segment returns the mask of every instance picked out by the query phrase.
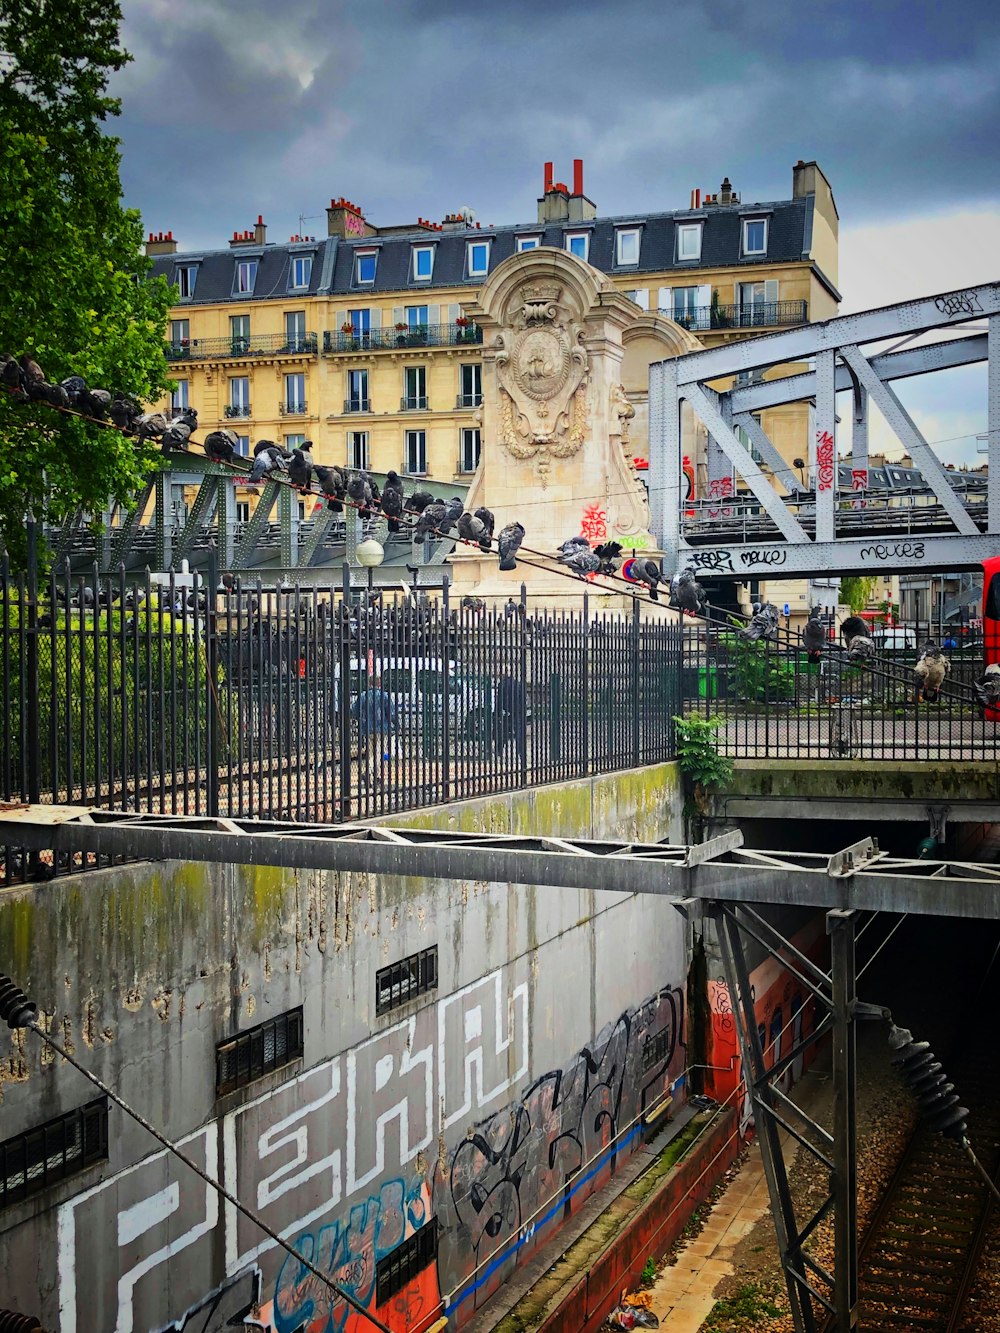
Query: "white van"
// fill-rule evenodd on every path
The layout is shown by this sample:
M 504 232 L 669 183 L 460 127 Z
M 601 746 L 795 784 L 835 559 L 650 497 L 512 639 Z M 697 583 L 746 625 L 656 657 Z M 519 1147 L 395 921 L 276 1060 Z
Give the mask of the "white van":
M 448 714 L 453 724 L 473 738 L 479 735 L 494 710 L 497 684 L 489 678 L 462 673 L 456 663 L 435 657 L 403 657 L 395 658 L 351 659 L 350 697 L 352 703 L 369 685 L 370 672 L 393 701 L 401 727 L 418 725 L 426 721 L 443 717 L 446 700 Z M 335 699 L 339 699 L 339 665 L 335 665 Z
M 876 647 L 879 651 L 916 649 L 917 645 L 916 634 L 914 630 L 902 627 L 876 629 L 873 633 L 873 637 Z

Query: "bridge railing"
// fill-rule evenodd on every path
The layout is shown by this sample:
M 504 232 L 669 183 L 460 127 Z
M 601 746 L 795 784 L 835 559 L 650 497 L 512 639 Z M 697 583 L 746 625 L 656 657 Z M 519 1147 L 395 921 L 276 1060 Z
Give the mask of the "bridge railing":
M 123 567 L 110 579 L 95 570 L 86 579 L 63 572 L 0 577 L 0 692 L 6 724 L 0 736 L 0 800 L 92 805 L 117 810 L 330 821 L 371 817 L 665 760 L 674 756 L 673 716 L 679 711 L 680 632 L 674 623 L 644 623 L 636 616 L 535 608 L 525 597 L 498 610 L 451 601 L 445 584 L 419 603 L 410 598 L 344 600 L 334 587 L 266 589 L 228 577 L 199 589 L 191 575 L 129 580 Z M 17 852 L 0 850 L 0 872 L 13 879 L 27 868 Z
M 914 668 L 925 637 L 939 637 L 933 627 L 913 636 L 918 646 L 878 647 L 872 664 L 853 664 L 841 646 L 832 640 L 814 663 L 794 638 L 782 631 L 778 641 L 747 642 L 736 632 L 713 628 L 685 632 L 681 681 L 685 713 L 719 718 L 718 743 L 721 753 L 733 758 L 762 758 L 875 760 L 996 759 L 1000 754 L 1000 728 L 985 718 L 972 687 L 983 671 L 982 642 L 970 635 L 943 650 L 950 671 L 935 698 L 918 693 Z

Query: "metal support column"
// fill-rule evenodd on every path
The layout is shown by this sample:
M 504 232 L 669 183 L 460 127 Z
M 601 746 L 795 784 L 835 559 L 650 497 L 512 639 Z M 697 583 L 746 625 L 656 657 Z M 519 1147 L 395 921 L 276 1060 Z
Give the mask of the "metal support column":
M 988 442 L 987 446 L 988 464 L 988 531 L 993 534 L 1000 533 L 1000 315 L 995 314 L 990 316 L 988 323 L 988 411 L 987 422 Z
M 836 910 L 827 913 L 827 929 L 831 942 L 833 1017 L 832 1062 L 834 1101 L 834 1152 L 835 1168 L 833 1180 L 835 1247 L 835 1333 L 854 1333 L 858 1326 L 857 1219 L 856 1194 L 856 1039 L 854 1016 L 856 1003 L 855 912 Z
M 683 405 L 677 394 L 677 375 L 675 362 L 666 361 L 651 366 L 649 387 L 650 401 L 649 498 L 652 521 L 652 534 L 664 553 L 664 567 L 668 574 L 677 570 L 680 539 L 681 509 L 682 421 Z
M 836 355 L 831 349 L 816 353 L 816 403 L 813 447 L 815 451 L 816 541 L 832 541 L 835 537 L 835 506 L 838 480 L 837 461 L 834 360 Z
M 299 507 L 297 494 L 290 485 L 282 485 L 279 491 L 280 550 L 282 567 L 287 570 L 295 568 L 298 561 Z
M 236 517 L 236 495 L 234 479 L 226 477 L 218 477 L 218 483 L 216 508 L 217 526 L 217 558 L 221 569 L 229 569 L 232 564 L 235 537 Z
M 161 572 L 170 570 L 172 551 L 171 506 L 171 494 L 172 490 L 170 474 L 162 471 L 156 474 L 155 481 L 155 551 L 156 569 Z

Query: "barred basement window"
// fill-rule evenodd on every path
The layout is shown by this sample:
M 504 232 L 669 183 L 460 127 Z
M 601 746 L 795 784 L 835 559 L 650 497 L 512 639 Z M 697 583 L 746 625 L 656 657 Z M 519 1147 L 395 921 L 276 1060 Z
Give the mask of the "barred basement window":
M 642 1072 L 647 1072 L 664 1061 L 668 1055 L 670 1032 L 666 1028 L 652 1036 L 647 1036 L 644 1041 L 642 1051 Z
M 377 1260 L 376 1273 L 376 1305 L 381 1306 L 399 1292 L 415 1277 L 436 1259 L 438 1244 L 437 1217 L 433 1217 L 383 1259 Z
M 66 1114 L 0 1143 L 0 1207 L 18 1202 L 43 1190 L 54 1183 L 81 1171 L 91 1164 L 108 1159 L 108 1101 L 102 1097 Z
M 247 1031 L 217 1046 L 217 1095 L 222 1095 L 247 1085 L 264 1074 L 280 1068 L 304 1054 L 303 1010 L 299 1007 Z
M 381 1015 L 438 986 L 438 969 L 437 946 L 433 946 L 376 972 L 376 1014 Z

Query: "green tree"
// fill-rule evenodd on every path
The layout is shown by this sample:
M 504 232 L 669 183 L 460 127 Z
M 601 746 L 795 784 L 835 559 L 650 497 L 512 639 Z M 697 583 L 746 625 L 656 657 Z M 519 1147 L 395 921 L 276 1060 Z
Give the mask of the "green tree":
M 0 338 L 0 351 L 32 354 L 51 382 L 80 373 L 90 386 L 124 393 L 145 404 L 162 393 L 168 384 L 163 339 L 172 290 L 164 280 L 150 281 L 139 214 L 121 207 L 119 140 L 105 133 L 103 122 L 119 113 L 119 101 L 106 95 L 108 77 L 131 59 L 119 44 L 120 7 L 108 0 L 0 0 Z M 151 469 L 156 454 L 119 433 L 40 404 L 17 405 L 7 393 L 0 393 L 0 537 L 15 563 L 23 559 L 26 510 L 58 522 L 79 507 L 98 514 L 109 499 L 127 500 Z
M 877 576 L 853 576 L 841 578 L 840 589 L 841 601 L 854 613 L 864 610 L 868 605 L 873 596 L 878 583 Z

